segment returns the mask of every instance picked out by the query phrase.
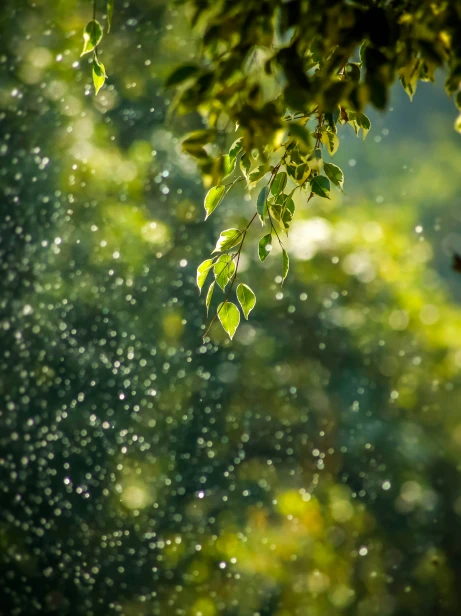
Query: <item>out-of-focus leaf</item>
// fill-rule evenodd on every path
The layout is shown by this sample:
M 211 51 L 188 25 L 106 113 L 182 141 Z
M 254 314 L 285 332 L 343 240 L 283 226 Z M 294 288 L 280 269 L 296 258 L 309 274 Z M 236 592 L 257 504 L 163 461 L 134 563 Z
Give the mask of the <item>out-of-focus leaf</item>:
M 183 65 L 174 70 L 165 81 L 165 87 L 171 87 L 179 85 L 200 72 L 200 67 L 196 65 L 192 64 Z
M 103 32 L 101 26 L 97 20 L 91 20 L 85 27 L 83 34 L 84 43 L 83 48 L 81 55 L 82 56 L 94 50 L 95 48 L 100 42 L 103 36 Z

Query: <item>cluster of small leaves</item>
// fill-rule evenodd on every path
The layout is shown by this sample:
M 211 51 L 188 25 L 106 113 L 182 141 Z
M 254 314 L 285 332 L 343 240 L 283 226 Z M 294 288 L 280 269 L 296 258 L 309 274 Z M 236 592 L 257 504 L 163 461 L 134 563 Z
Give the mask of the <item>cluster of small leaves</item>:
M 269 220 L 270 230 L 259 242 L 259 258 L 265 261 L 277 224 L 284 233 L 288 231 L 294 212 L 293 192 L 298 188 L 313 196 L 328 198 L 332 184 L 343 190 L 344 176 L 338 166 L 322 160 L 322 149 L 333 156 L 339 145 L 338 126 L 349 125 L 364 138 L 370 129 L 370 121 L 363 112 L 367 104 L 381 110 L 386 108 L 391 86 L 398 78 L 411 99 L 419 81 L 433 81 L 436 68 L 443 67 L 447 72 L 446 88 L 449 95 L 456 93 L 456 104 L 461 109 L 461 4 L 453 2 L 361 0 L 357 2 L 346 0 L 292 0 L 288 2 L 266 0 L 256 3 L 240 0 L 230 3 L 216 3 L 211 0 L 182 0 L 192 12 L 192 24 L 202 35 L 202 61 L 179 66 L 169 77 L 166 85 L 178 88 L 173 106 L 179 113 L 200 112 L 209 127 L 186 136 L 182 144 L 183 150 L 197 160 L 205 185 L 212 186 L 205 203 L 207 218 L 222 201 L 234 184 L 223 184 L 223 179 L 235 171 L 238 156 L 241 173 L 250 188 L 270 173 L 270 178 L 257 199 L 257 213 L 264 224 Z M 216 149 L 229 128 L 242 135 L 227 154 L 216 156 Z M 216 249 L 221 253 L 230 249 L 231 235 L 226 235 Z M 233 238 L 241 245 L 234 254 L 238 258 L 247 232 L 241 232 Z M 461 133 L 461 115 L 454 125 Z M 236 277 L 236 271 L 229 279 L 231 287 Z M 317 123 L 314 130 L 310 124 L 313 118 Z
M 256 211 L 244 228 L 234 228 L 223 230 L 220 234 L 212 254 L 217 254 L 201 263 L 197 270 L 197 286 L 201 292 L 210 271 L 214 273 L 214 279 L 209 286 L 205 301 L 208 314 L 216 284 L 225 294 L 211 323 L 217 318 L 232 339 L 240 321 L 240 313 L 237 305 L 228 300 L 237 281 L 236 297 L 246 319 L 256 303 L 256 296 L 250 287 L 239 280 L 238 271 L 241 253 L 250 227 L 256 218 L 268 231 L 258 240 L 258 258 L 263 263 L 272 251 L 273 242 L 277 242 L 282 252 L 282 285 L 288 274 L 289 268 L 289 257 L 281 238 L 283 233 L 287 235 L 295 212 L 294 192 L 298 190 L 305 193 L 307 202 L 316 195 L 323 198 L 330 198 L 331 184 L 343 191 L 344 174 L 336 164 L 324 161 L 322 149 L 333 156 L 338 146 L 337 123 L 350 122 L 357 132 L 361 128 L 366 133 L 370 127 L 370 120 L 362 113 L 352 113 L 339 106 L 337 112 L 329 115 L 314 111 L 286 124 L 285 130 L 281 132 L 282 143 L 271 152 L 270 159 L 245 150 L 243 137 L 238 138 L 231 146 L 228 153 L 220 156 L 214 164 L 222 171 L 218 183 L 207 191 L 204 203 L 205 220 L 212 214 L 238 182 L 244 181 L 249 191 L 261 184 L 256 201 Z M 192 152 L 207 145 L 209 138 L 209 130 L 195 132 L 187 137 L 185 149 Z
M 83 48 L 81 53 L 81 57 L 92 52 L 92 75 L 96 96 L 104 84 L 107 77 L 104 65 L 98 57 L 98 47 L 103 37 L 103 29 L 96 17 L 96 0 L 93 0 L 93 19 L 86 24 L 83 33 Z M 107 32 L 110 32 L 114 7 L 114 0 L 106 0 L 106 8 Z

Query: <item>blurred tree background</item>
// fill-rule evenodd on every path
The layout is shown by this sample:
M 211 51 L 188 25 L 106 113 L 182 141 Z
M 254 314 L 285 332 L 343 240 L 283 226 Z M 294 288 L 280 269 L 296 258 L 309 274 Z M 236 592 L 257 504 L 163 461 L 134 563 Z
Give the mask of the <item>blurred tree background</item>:
M 460 138 L 452 130 L 454 110 L 442 89 L 423 84 L 413 104 L 397 89 L 388 114 L 371 114 L 374 129 L 363 145 L 350 130 L 336 158 L 347 173 L 346 195 L 329 200 L 300 198 L 288 243 L 292 259 L 289 279 L 281 290 L 279 264 L 268 260 L 255 271 L 256 247 L 248 242 L 241 264 L 258 296 L 258 306 L 231 343 L 217 324 L 207 345 L 200 341 L 207 315 L 195 288 L 195 269 L 228 219 L 246 218 L 253 204 L 238 190 L 210 223 L 203 224 L 203 188 L 195 164 L 182 153 L 177 136 L 201 126 L 200 117 L 168 117 L 169 95 L 161 84 L 174 65 L 194 57 L 195 46 L 182 8 L 174 9 L 159 0 L 120 1 L 101 56 L 109 72 L 108 85 L 94 98 L 88 61 L 80 56 L 82 34 L 92 3 L 73 0 L 5 0 L 1 16 L 0 59 L 1 180 L 0 223 L 0 615 L 14 616 L 39 614 L 225 616 L 441 616 L 461 613 L 461 414 L 461 280 L 450 268 L 451 252 L 460 249 Z

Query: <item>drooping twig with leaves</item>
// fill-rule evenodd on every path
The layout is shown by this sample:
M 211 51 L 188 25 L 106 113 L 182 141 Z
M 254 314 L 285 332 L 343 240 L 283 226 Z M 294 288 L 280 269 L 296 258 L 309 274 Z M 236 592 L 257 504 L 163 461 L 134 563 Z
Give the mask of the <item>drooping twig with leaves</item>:
M 103 37 L 103 29 L 100 23 L 97 19 L 97 0 L 93 0 L 93 15 L 92 20 L 88 22 L 84 29 L 83 36 L 84 43 L 81 57 L 91 52 L 93 53 L 92 64 L 92 75 L 96 96 L 104 84 L 107 77 L 104 65 L 100 60 L 98 56 L 98 47 Z M 110 31 L 114 6 L 114 0 L 106 0 L 107 33 Z
M 178 88 L 172 107 L 179 113 L 199 113 L 206 127 L 186 136 L 182 143 L 183 150 L 197 160 L 206 187 L 211 187 L 205 198 L 206 219 L 239 181 L 246 181 L 249 189 L 264 180 L 265 184 L 259 192 L 255 213 L 244 229 L 228 229 L 221 233 L 212 258 L 205 260 L 197 270 L 197 284 L 201 289 L 209 272 L 213 271 L 215 279 L 209 287 L 205 301 L 208 312 L 216 284 L 225 294 L 212 321 L 218 318 L 231 338 L 240 323 L 240 311 L 230 299 L 233 288 L 246 318 L 256 302 L 255 294 L 238 277 L 240 258 L 250 225 L 258 217 L 269 230 L 259 241 L 258 252 L 261 261 L 265 261 L 274 240 L 282 247 L 282 279 L 287 278 L 289 259 L 280 235 L 288 232 L 294 213 L 293 191 L 304 191 L 307 202 L 315 196 L 329 198 L 332 183 L 342 191 L 345 177 L 339 167 L 324 160 L 325 152 L 333 156 L 339 145 L 339 127 L 349 125 L 365 137 L 370 128 L 370 122 L 364 111 L 368 104 L 383 111 L 388 103 L 390 87 L 398 78 L 411 99 L 420 80 L 433 81 L 436 68 L 446 70 L 446 90 L 461 111 L 461 3 L 447 0 L 436 3 L 431 0 L 288 0 L 236 0 L 230 3 L 211 0 L 180 0 L 201 38 L 200 60 L 179 66 L 167 79 L 166 86 Z M 93 21 L 85 28 L 83 53 L 93 51 L 93 75 L 96 91 L 104 83 L 105 71 L 98 59 L 97 48 L 102 36 L 94 5 Z M 241 134 L 227 153 L 215 154 L 223 135 L 236 130 Z M 113 0 L 108 0 L 106 7 L 109 26 L 113 9 Z M 461 133 L 461 114 L 454 127 Z M 226 179 L 238 173 L 238 177 L 225 183 Z

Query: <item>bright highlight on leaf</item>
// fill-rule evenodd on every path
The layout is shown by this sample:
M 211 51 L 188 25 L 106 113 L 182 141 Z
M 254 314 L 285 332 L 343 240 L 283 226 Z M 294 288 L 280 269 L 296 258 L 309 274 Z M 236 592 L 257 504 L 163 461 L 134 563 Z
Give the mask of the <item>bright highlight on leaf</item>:
M 233 228 L 222 231 L 215 248 L 212 252 L 222 252 L 228 250 L 237 244 L 242 240 L 243 231 L 238 229 Z
M 101 40 L 103 35 L 103 32 L 101 26 L 97 20 L 91 20 L 86 26 L 83 33 L 84 44 L 81 56 L 94 50 Z
M 209 272 L 213 267 L 213 259 L 207 259 L 200 264 L 197 269 L 196 281 L 200 292 L 205 282 Z
M 231 341 L 237 329 L 240 322 L 240 313 L 236 305 L 231 302 L 227 301 L 219 305 L 217 313 L 220 321 L 224 329 L 229 336 Z
M 215 285 L 215 284 L 214 280 L 210 285 L 207 292 L 206 299 L 206 303 L 205 301 L 207 312 L 207 317 L 208 315 L 209 309 L 211 302 Z
M 272 241 L 271 234 L 269 233 L 261 238 L 260 242 L 259 240 L 258 251 L 259 257 L 261 262 L 264 262 L 267 257 L 268 256 L 272 246 L 271 247 Z
M 104 85 L 106 77 L 105 68 L 102 62 L 101 62 L 95 57 L 93 61 L 93 67 L 92 71 L 93 81 L 95 89 L 96 96 L 103 85 Z
M 285 280 L 288 274 L 289 270 L 289 258 L 288 254 L 284 248 L 282 251 L 282 285 Z
M 236 294 L 246 320 L 248 318 L 249 314 L 254 307 L 256 303 L 256 297 L 253 291 L 246 284 L 240 283 L 237 288 Z
M 221 256 L 216 262 L 214 266 L 214 273 L 216 282 L 223 291 L 232 277 L 235 271 L 235 265 L 231 256 L 226 254 Z
M 205 198 L 204 205 L 206 213 L 205 221 L 207 219 L 220 203 L 224 196 L 226 188 L 222 185 L 213 187 L 209 190 Z

